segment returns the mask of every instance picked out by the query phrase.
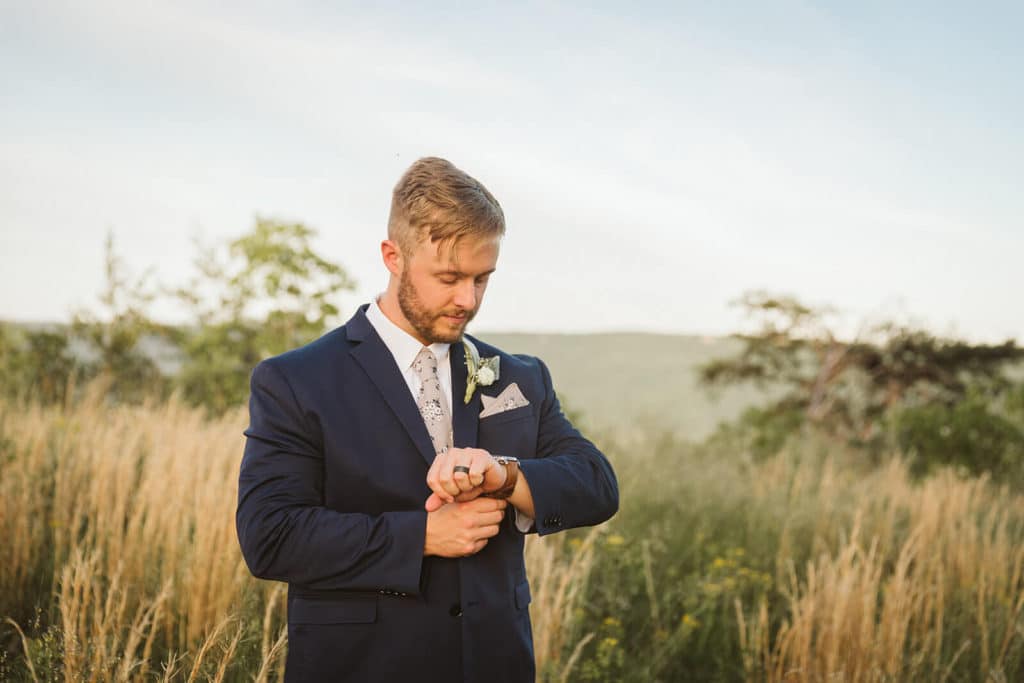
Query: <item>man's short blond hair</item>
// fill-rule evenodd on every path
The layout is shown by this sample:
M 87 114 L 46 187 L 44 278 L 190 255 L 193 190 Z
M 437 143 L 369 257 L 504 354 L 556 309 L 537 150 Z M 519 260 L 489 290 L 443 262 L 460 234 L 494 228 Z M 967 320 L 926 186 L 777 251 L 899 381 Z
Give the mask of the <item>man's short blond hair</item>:
M 498 202 L 483 184 L 446 160 L 435 157 L 424 157 L 411 165 L 394 188 L 388 227 L 388 238 L 397 243 L 403 254 L 410 255 L 418 244 L 426 240 L 440 245 L 448 242 L 452 248 L 463 238 L 500 238 L 505 232 L 504 214 Z

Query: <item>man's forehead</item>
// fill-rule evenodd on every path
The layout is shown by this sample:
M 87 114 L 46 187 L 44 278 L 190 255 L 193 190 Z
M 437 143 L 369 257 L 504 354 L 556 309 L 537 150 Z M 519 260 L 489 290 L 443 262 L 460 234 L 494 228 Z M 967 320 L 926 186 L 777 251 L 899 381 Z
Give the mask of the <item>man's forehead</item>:
M 432 242 L 426 239 L 418 245 L 418 252 L 432 263 L 436 267 L 458 270 L 461 265 L 469 265 L 472 261 L 497 259 L 501 238 L 489 237 L 464 237 L 460 239 L 441 240 Z

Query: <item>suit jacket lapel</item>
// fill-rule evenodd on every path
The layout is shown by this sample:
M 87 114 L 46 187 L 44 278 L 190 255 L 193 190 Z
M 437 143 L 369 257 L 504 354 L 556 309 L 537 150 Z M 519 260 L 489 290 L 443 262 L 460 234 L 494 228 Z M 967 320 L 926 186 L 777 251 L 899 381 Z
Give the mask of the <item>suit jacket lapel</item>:
M 435 453 L 426 426 L 406 383 L 392 355 L 364 315 L 367 306 L 363 306 L 346 325 L 348 339 L 359 343 L 351 351 L 355 360 L 359 363 L 380 392 L 383 398 L 412 439 L 421 455 L 428 465 L 434 461 Z
M 476 389 L 468 404 L 464 402 L 468 373 L 465 361 L 465 346 L 460 341 L 451 345 L 449 355 L 452 383 L 453 446 L 463 448 L 476 447 L 477 443 L 478 425 L 481 408 L 480 392 Z

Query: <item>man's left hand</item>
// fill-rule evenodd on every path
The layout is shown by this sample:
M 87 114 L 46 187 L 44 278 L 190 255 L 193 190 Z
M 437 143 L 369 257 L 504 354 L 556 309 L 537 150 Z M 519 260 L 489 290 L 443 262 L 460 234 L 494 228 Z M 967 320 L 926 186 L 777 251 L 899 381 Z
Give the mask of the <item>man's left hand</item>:
M 424 505 L 428 512 L 436 510 L 446 503 L 463 502 L 474 499 L 487 492 L 497 490 L 503 486 L 507 475 L 506 468 L 498 464 L 487 450 L 476 448 L 452 448 L 444 453 L 436 456 L 428 472 L 426 481 L 432 492 Z M 468 473 L 462 468 L 468 468 Z

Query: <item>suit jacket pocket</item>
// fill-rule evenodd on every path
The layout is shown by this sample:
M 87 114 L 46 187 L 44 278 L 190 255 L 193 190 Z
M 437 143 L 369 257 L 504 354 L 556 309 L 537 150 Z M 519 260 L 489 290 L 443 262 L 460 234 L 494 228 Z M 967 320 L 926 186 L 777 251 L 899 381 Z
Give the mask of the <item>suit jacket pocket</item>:
M 536 418 L 529 405 L 479 420 L 478 433 L 478 447 L 485 449 L 494 454 L 514 456 L 522 459 L 534 457 L 536 450 Z
M 377 620 L 377 595 L 355 596 L 341 600 L 334 599 L 328 600 L 315 600 L 300 598 L 293 598 L 288 604 L 288 622 L 293 625 L 302 624 L 331 624 L 354 623 L 371 623 Z
M 487 417 L 480 418 L 479 425 L 494 425 L 510 421 L 532 417 L 533 413 L 531 404 L 523 406 L 491 415 Z

